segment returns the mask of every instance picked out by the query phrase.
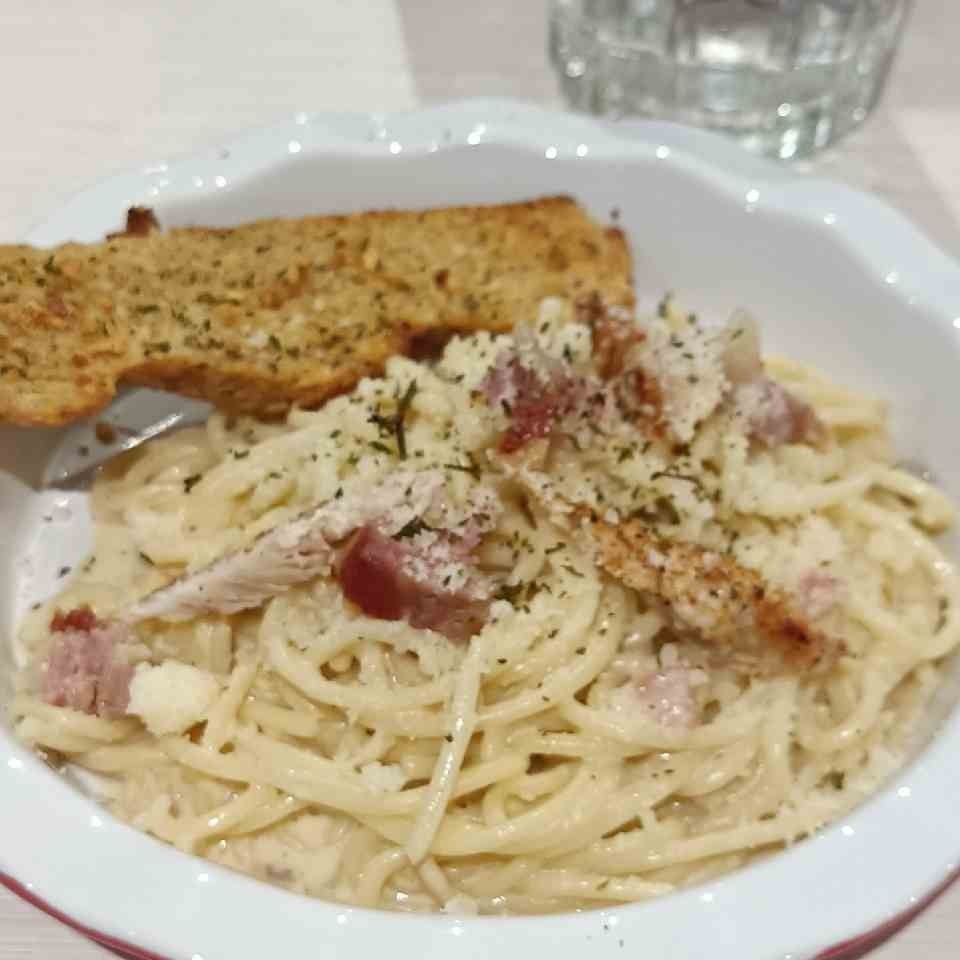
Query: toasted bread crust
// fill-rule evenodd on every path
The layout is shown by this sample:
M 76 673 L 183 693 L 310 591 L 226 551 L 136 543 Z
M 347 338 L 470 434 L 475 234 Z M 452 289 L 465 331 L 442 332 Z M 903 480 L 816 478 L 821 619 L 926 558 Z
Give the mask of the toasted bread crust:
M 554 197 L 510 205 L 448 208 L 418 212 L 392 211 L 250 223 L 233 229 L 187 228 L 156 232 L 150 211 L 132 210 L 127 232 L 95 245 L 68 244 L 48 251 L 22 246 L 0 247 L 0 419 L 24 425 L 61 425 L 107 406 L 121 382 L 157 387 L 210 401 L 228 412 L 278 417 L 293 405 L 311 408 L 353 387 L 361 377 L 381 373 L 388 357 L 413 350 L 428 336 L 477 330 L 504 331 L 531 314 L 546 295 L 577 297 L 596 292 L 608 303 L 632 305 L 630 254 L 622 232 L 597 226 L 570 198 Z
M 833 659 L 839 648 L 802 616 L 786 593 L 767 584 L 759 573 L 743 566 L 730 557 L 691 543 L 665 540 L 652 534 L 641 521 L 629 521 L 619 526 L 593 519 L 586 521 L 597 548 L 599 565 L 610 575 L 632 588 L 655 596 L 669 607 L 680 623 L 694 630 L 703 641 L 726 649 L 731 656 L 761 673 L 772 673 L 783 669 L 806 670 Z

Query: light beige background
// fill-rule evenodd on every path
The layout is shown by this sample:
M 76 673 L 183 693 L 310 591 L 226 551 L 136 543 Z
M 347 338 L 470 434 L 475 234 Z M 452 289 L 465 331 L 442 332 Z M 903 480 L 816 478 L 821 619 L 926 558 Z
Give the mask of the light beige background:
M 487 0 L 483 4 L 451 0 L 250 0 L 167 0 L 162 4 L 136 0 L 92 6 L 70 0 L 3 0 L 0 4 L 0 123 L 0 243 L 16 240 L 78 190 L 114 172 L 194 150 L 296 110 L 349 109 L 390 110 L 471 95 L 510 95 L 550 104 L 559 103 L 544 55 L 546 0 Z M 946 251 L 960 258 L 960 96 L 956 57 L 960 4 L 954 0 L 919 0 L 885 103 L 862 131 L 810 166 L 814 173 L 828 174 L 881 195 L 913 219 Z M 0 890 L 0 960 L 94 960 L 110 954 Z M 956 960 L 960 955 L 960 883 L 919 919 L 871 955 L 871 960 Z

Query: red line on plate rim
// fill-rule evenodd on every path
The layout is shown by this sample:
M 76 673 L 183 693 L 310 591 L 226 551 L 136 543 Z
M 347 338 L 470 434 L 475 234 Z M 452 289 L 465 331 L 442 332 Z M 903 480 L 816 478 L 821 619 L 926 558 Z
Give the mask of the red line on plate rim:
M 170 959 L 124 940 L 99 931 L 85 925 L 67 915 L 42 898 L 31 892 L 28 888 L 8 874 L 0 872 L 0 883 L 18 897 L 93 941 L 130 960 L 170 960 Z
M 915 919 L 948 889 L 960 876 L 960 866 L 954 870 L 936 887 L 911 907 L 871 930 L 827 948 L 815 956 L 814 960 L 857 960 L 905 927 Z M 7 874 L 0 872 L 0 883 L 21 899 L 93 941 L 130 960 L 167 960 L 171 959 L 129 942 L 89 927 L 72 918 L 29 890 L 26 886 Z
M 862 957 L 911 923 L 915 919 L 946 891 L 960 876 L 960 866 L 951 871 L 944 880 L 915 904 L 870 931 L 834 945 L 817 954 L 814 960 L 855 960 Z

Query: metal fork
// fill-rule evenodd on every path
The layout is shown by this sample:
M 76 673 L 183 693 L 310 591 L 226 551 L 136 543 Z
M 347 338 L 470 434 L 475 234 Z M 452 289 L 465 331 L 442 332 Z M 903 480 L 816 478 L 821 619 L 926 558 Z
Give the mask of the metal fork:
M 114 457 L 171 430 L 204 422 L 212 409 L 209 405 L 167 393 L 148 389 L 132 389 L 122 394 L 104 413 L 69 427 L 62 432 L 43 468 L 39 484 L 41 488 L 82 489 L 89 486 L 98 470 Z

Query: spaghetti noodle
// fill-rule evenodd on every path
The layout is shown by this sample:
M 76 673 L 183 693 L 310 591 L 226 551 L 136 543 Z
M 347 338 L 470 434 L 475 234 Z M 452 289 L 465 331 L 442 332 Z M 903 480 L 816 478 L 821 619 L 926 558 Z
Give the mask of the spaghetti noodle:
M 316 897 L 390 909 L 493 913 L 558 911 L 649 898 L 727 871 L 811 833 L 867 797 L 902 760 L 905 743 L 941 675 L 939 663 L 960 641 L 958 576 L 930 538 L 952 522 L 952 507 L 929 484 L 891 465 L 881 405 L 790 361 L 770 360 L 753 394 L 793 415 L 813 409 L 820 434 L 770 422 L 731 381 L 730 346 L 748 327 L 705 329 L 673 308 L 618 333 L 617 351 L 600 349 L 611 329 L 551 300 L 531 327 L 510 336 L 455 338 L 435 366 L 395 357 L 382 380 L 369 380 L 315 412 L 294 412 L 282 427 L 213 416 L 207 425 L 151 442 L 105 471 L 95 487 L 96 551 L 62 594 L 29 615 L 20 634 L 30 654 L 13 707 L 20 736 L 56 759 L 97 774 L 97 789 L 112 812 L 185 851 Z M 137 620 L 125 651 L 133 677 L 127 714 L 110 717 L 44 701 L 44 670 L 50 670 L 53 612 L 91 607 L 103 622 L 117 622 L 145 596 L 251 545 L 320 504 L 373 502 L 392 476 L 439 475 L 438 492 L 412 521 L 403 516 L 382 537 L 415 559 L 445 537 L 460 550 L 452 567 L 409 566 L 412 579 L 441 575 L 487 584 L 483 623 L 466 639 L 412 624 L 410 615 L 375 616 L 346 596 L 335 558 L 324 574 L 279 586 L 267 600 L 237 612 Z M 755 669 L 695 630 L 660 597 L 631 589 L 599 568 L 587 534 L 571 520 L 570 503 L 612 524 L 640 516 L 659 537 L 700 546 L 756 572 L 795 603 L 834 645 L 832 654 L 811 670 Z M 479 510 L 487 521 L 472 542 L 466 532 Z

